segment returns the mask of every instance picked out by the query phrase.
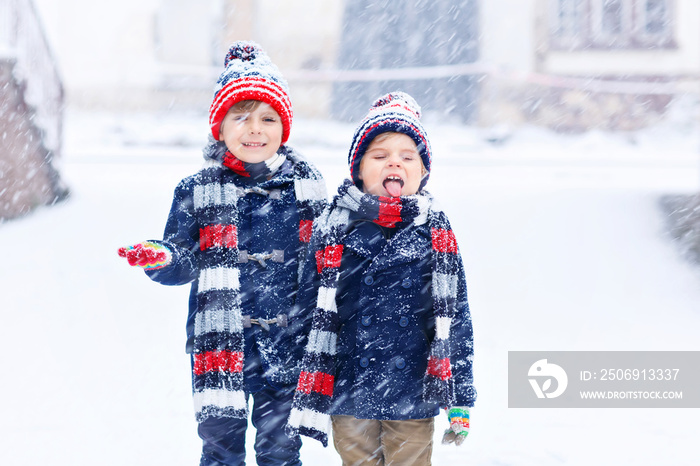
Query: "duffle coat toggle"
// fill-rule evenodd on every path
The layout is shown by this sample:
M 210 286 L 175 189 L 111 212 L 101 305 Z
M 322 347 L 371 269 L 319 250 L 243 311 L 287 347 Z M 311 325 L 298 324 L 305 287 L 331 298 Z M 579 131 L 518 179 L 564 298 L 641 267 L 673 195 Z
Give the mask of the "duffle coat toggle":
M 281 199 L 282 193 L 281 189 L 264 189 L 256 186 L 248 188 L 244 188 L 236 187 L 236 191 L 239 197 L 242 197 L 250 193 L 254 193 L 259 195 L 266 196 L 271 199 Z
M 250 253 L 246 250 L 239 250 L 238 263 L 246 263 L 251 260 L 255 261 L 263 268 L 267 268 L 266 260 L 270 260 L 277 263 L 284 263 L 284 250 L 279 250 L 275 249 L 270 253 Z
M 288 327 L 288 316 L 285 314 L 278 314 L 275 318 L 271 319 L 259 319 L 253 318 L 249 315 L 243 315 L 242 318 L 243 328 L 250 328 L 254 325 L 258 325 L 262 327 L 265 331 L 270 331 L 270 325 L 275 324 L 279 327 Z

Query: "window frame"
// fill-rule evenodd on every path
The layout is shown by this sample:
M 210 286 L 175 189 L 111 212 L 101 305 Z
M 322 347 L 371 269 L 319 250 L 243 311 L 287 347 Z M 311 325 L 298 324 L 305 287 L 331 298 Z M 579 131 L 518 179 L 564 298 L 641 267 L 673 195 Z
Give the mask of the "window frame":
M 667 49 L 676 48 L 674 19 L 675 11 L 675 0 L 549 0 L 549 47 L 554 50 L 610 50 Z M 605 2 L 616 1 L 620 3 L 620 21 L 622 29 L 620 33 L 609 33 L 603 30 L 604 8 Z M 659 33 L 648 33 L 647 25 L 649 25 L 648 6 L 651 1 L 663 1 L 663 17 L 661 21 L 664 27 Z M 572 17 L 579 23 L 572 27 L 569 20 L 564 25 L 562 21 Z M 564 18 L 562 7 L 568 5 L 568 12 L 575 12 Z M 571 31 L 580 31 L 580 34 L 572 34 Z
M 638 9 L 635 16 L 635 38 L 643 45 L 658 45 L 662 48 L 668 42 L 673 42 L 674 33 L 672 20 L 675 12 L 675 2 L 670 0 L 663 0 L 664 10 L 664 30 L 657 34 L 647 33 L 646 28 L 647 20 L 646 11 L 646 7 L 649 2 L 655 0 L 639 0 L 635 2 Z

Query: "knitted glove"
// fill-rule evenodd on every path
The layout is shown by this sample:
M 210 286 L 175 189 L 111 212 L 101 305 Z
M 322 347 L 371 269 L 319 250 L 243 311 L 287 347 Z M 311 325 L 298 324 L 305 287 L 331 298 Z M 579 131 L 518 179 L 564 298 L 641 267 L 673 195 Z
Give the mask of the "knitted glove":
M 120 257 L 125 257 L 131 266 L 137 266 L 151 270 L 164 267 L 170 263 L 172 259 L 172 253 L 168 248 L 161 244 L 150 242 L 143 242 L 130 246 L 119 248 L 118 253 Z
M 442 440 L 442 444 L 449 444 L 454 442 L 457 446 L 461 445 L 466 438 L 469 432 L 470 419 L 468 407 L 454 407 L 445 410 L 450 424 L 450 428 L 446 430 Z

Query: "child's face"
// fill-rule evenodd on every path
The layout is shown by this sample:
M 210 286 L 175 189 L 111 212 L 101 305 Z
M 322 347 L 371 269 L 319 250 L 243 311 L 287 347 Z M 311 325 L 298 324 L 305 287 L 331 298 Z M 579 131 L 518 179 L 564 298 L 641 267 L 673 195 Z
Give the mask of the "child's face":
M 370 144 L 361 160 L 358 177 L 362 182 L 364 192 L 377 196 L 396 197 L 417 194 L 424 171 L 422 161 L 416 145 L 410 137 L 401 133 L 383 133 L 375 138 Z
M 283 128 L 280 116 L 269 104 L 261 102 L 258 106 L 251 110 L 247 111 L 235 107 L 231 108 L 223 119 L 220 131 L 219 140 L 224 141 L 228 149 L 235 157 L 244 162 L 251 163 L 258 163 L 270 158 L 277 152 L 282 142 Z

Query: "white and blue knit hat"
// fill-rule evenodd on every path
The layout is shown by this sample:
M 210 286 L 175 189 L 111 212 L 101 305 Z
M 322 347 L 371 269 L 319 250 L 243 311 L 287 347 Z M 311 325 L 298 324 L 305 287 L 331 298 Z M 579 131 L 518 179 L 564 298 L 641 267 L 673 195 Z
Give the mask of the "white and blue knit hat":
M 374 102 L 367 115 L 355 131 L 348 159 L 352 179 L 357 183 L 358 179 L 360 162 L 373 139 L 383 132 L 394 132 L 406 134 L 415 142 L 427 173 L 422 180 L 421 187 L 425 185 L 429 175 L 431 163 L 431 150 L 427 134 L 420 122 L 421 108 L 411 96 L 403 92 L 391 92 L 381 97 Z
M 282 144 L 288 141 L 293 115 L 288 85 L 278 68 L 272 62 L 263 49 L 257 43 L 246 41 L 238 41 L 231 46 L 225 58 L 225 69 L 216 83 L 213 101 L 210 108 L 209 122 L 214 138 L 218 140 L 221 123 L 230 108 L 238 102 L 245 100 L 257 100 L 269 104 L 280 115 L 283 127 Z

